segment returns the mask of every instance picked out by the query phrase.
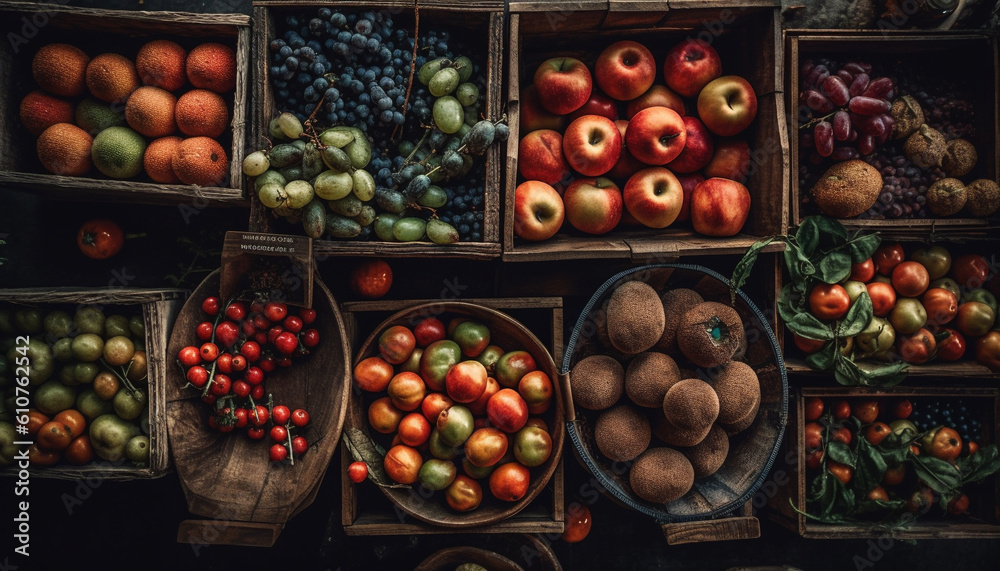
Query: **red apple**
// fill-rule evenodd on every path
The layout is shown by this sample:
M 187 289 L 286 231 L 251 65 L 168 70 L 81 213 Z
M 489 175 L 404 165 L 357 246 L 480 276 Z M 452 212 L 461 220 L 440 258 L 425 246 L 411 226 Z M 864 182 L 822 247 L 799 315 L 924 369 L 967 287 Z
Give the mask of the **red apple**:
M 745 182 L 751 168 L 751 156 L 748 142 L 742 139 L 732 138 L 721 138 L 716 141 L 715 153 L 708 165 L 702 170 L 706 177 L 718 177 L 731 179 L 741 183 Z
M 573 227 L 584 232 L 597 235 L 604 234 L 614 229 L 621 219 L 623 207 L 622 194 L 616 183 L 605 177 L 575 179 L 567 187 L 563 196 L 566 218 Z
M 675 111 L 666 107 L 656 106 L 643 109 L 630 119 L 626 135 L 626 146 L 635 158 L 647 164 L 661 166 L 667 164 L 679 155 L 683 149 L 686 141 L 686 128 L 680 115 Z
M 740 183 L 729 179 L 715 177 L 707 179 L 696 185 L 691 196 L 691 207 L 690 211 L 691 221 L 695 231 L 704 235 L 726 237 L 738 234 L 746 221 L 749 211 L 751 199 L 747 188 Z
M 520 184 L 515 190 L 514 213 L 514 230 L 516 235 L 523 239 L 531 241 L 541 241 L 552 237 L 560 228 L 563 222 L 565 213 L 563 201 L 558 192 L 551 186 L 543 182 L 535 180 L 530 180 Z
M 612 179 L 626 180 L 636 172 L 646 167 L 646 165 L 635 159 L 625 146 L 623 148 L 618 160 L 612 168 L 606 175 Z M 614 121 L 624 141 L 627 128 L 629 121 L 622 119 Z
M 644 93 L 635 99 L 627 103 L 626 114 L 628 118 L 632 117 L 639 111 L 646 108 L 656 106 L 664 106 L 672 109 L 682 116 L 686 114 L 686 109 L 684 101 L 682 97 L 664 85 L 656 84 L 651 87 Z
M 598 115 L 606 117 L 614 121 L 618 119 L 618 110 L 616 102 L 598 89 L 594 88 L 591 93 L 591 96 L 583 106 L 569 115 L 567 120 L 572 121 L 584 115 Z
M 685 221 L 690 220 L 690 211 L 691 195 L 696 185 L 706 179 L 699 173 L 691 173 L 689 174 L 678 174 L 676 175 L 682 186 L 684 199 L 681 210 L 677 218 L 678 221 Z
M 656 66 L 653 54 L 642 44 L 629 40 L 623 40 L 614 43 L 603 50 L 596 60 L 594 74 L 597 85 L 612 98 L 623 101 L 627 101 L 638 97 L 650 88 L 656 76 Z
M 625 207 L 634 218 L 644 225 L 651 228 L 665 228 L 675 221 L 682 207 L 683 201 L 683 192 L 680 182 L 672 172 L 662 167 L 651 167 L 636 172 L 626 183 L 623 193 Z
M 718 77 L 706 85 L 699 94 L 697 104 L 698 114 L 707 128 L 714 133 L 721 136 L 733 136 L 747 128 L 754 120 L 757 110 L 757 99 L 753 88 L 744 78 L 732 75 Z
M 533 82 L 537 90 L 540 102 L 545 109 L 558 115 L 564 115 L 572 112 L 583 106 L 589 98 L 592 90 L 592 76 L 586 65 L 580 60 L 570 57 L 557 57 L 546 60 L 538 67 L 533 78 Z
M 563 153 L 563 137 L 559 132 L 548 129 L 541 129 L 530 132 L 519 141 L 518 162 L 518 171 L 524 179 L 541 181 L 551 185 L 559 182 L 570 174 L 569 166 Z
M 561 132 L 567 123 L 566 117 L 551 113 L 543 108 L 537 94 L 537 88 L 533 85 L 529 85 L 521 90 L 518 111 L 520 136 L 523 136 L 535 130 L 542 129 L 551 129 Z
M 720 76 L 722 71 L 721 60 L 715 49 L 708 43 L 703 40 L 692 38 L 687 38 L 676 45 L 667 53 L 663 67 L 663 74 L 666 84 L 674 91 L 686 97 L 695 97 L 706 84 Z
M 621 153 L 623 142 L 618 128 L 612 120 L 598 115 L 586 115 L 575 120 L 567 127 L 562 140 L 563 154 L 570 167 L 584 176 L 598 176 L 606 173 L 615 165 Z
M 697 118 L 685 115 L 682 119 L 684 123 L 686 132 L 685 144 L 680 154 L 666 166 L 675 173 L 691 173 L 700 170 L 710 162 L 715 152 L 714 137 Z

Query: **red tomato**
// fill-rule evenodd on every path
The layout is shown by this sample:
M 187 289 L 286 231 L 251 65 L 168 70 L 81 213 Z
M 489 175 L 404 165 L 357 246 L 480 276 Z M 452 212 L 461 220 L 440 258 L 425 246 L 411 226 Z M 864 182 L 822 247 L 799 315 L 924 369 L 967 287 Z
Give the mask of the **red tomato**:
M 904 249 L 900 243 L 896 242 L 895 243 L 883 244 L 877 248 L 872 257 L 875 267 L 876 272 L 884 276 L 890 276 L 894 268 L 904 260 Z
M 927 322 L 936 325 L 943 325 L 949 323 L 956 315 L 958 311 L 958 300 L 954 294 L 949 290 L 942 288 L 931 288 L 924 293 L 921 300 L 927 314 Z
M 810 422 L 804 425 L 804 444 L 807 451 L 819 449 L 822 447 L 823 427 L 817 422 Z
M 393 279 L 392 269 L 386 261 L 381 259 L 370 259 L 362 262 L 353 268 L 350 275 L 350 282 L 351 290 L 357 295 L 371 299 L 380 298 L 386 295 L 391 287 Z
M 348 467 L 348 476 L 351 481 L 355 483 L 361 483 L 368 477 L 368 468 L 366 463 L 361 461 L 354 461 Z
M 1000 372 L 1000 332 L 996 331 L 991 331 L 984 336 L 978 339 L 974 342 L 975 356 L 976 361 L 988 367 L 992 372 Z
M 592 526 L 592 518 L 590 510 L 587 506 L 574 501 L 566 507 L 564 517 L 565 524 L 564 531 L 561 538 L 568 543 L 573 543 L 581 541 L 586 538 Z
M 896 402 L 893 409 L 893 413 L 896 419 L 907 419 L 912 412 L 913 406 L 909 399 L 904 398 Z
M 286 447 L 282 444 L 275 444 L 270 447 L 269 453 L 270 459 L 275 462 L 281 462 L 285 460 L 288 456 L 288 451 Z
M 847 445 L 850 445 L 853 439 L 853 435 L 850 430 L 846 427 L 840 427 L 832 431 L 831 440 L 833 441 L 840 442 Z
M 879 406 L 877 401 L 873 400 L 864 400 L 862 401 L 856 401 L 852 407 L 851 406 L 852 415 L 859 419 L 864 424 L 869 424 L 875 422 L 879 413 Z
M 202 304 L 202 308 L 203 312 L 210 316 L 216 316 L 220 308 L 221 303 L 218 297 L 207 297 Z
M 937 357 L 946 361 L 957 361 L 964 355 L 967 347 L 965 339 L 958 331 L 950 328 L 945 328 L 941 331 L 949 332 L 948 336 L 937 343 Z
M 824 403 L 822 399 L 818 397 L 811 397 L 806 400 L 805 405 L 805 419 L 808 421 L 814 421 L 819 419 L 824 410 Z
M 829 320 L 841 319 L 847 312 L 850 306 L 850 298 L 844 287 L 838 284 L 830 284 L 820 283 L 813 287 L 809 295 L 809 306 L 811 313 L 820 319 Z
M 182 365 L 189 367 L 197 365 L 201 363 L 202 357 L 198 348 L 193 346 L 188 346 L 181 349 L 178 354 L 178 359 Z
M 307 451 L 308 447 L 308 443 L 305 437 L 301 436 L 294 436 L 291 443 L 293 453 L 297 455 L 302 455 Z
M 290 411 L 288 407 L 283 405 L 275 405 L 271 411 L 271 418 L 273 423 L 277 425 L 285 425 L 288 421 L 290 417 Z
M 821 340 L 808 339 L 793 332 L 792 336 L 795 346 L 806 353 L 813 353 L 819 350 L 824 346 L 826 342 Z
M 303 409 L 294 409 L 291 414 L 291 421 L 293 425 L 300 428 L 305 426 L 309 421 L 309 416 L 308 412 Z
M 853 477 L 854 469 L 847 465 L 836 462 L 828 459 L 827 462 L 827 470 L 843 483 L 848 484 Z
M 108 219 L 91 219 L 82 224 L 77 234 L 77 243 L 81 252 L 88 257 L 94 259 L 105 259 L 115 255 L 121 250 L 124 242 L 124 233 L 117 223 Z
M 921 364 L 925 363 L 934 355 L 936 347 L 936 341 L 933 335 L 926 329 L 922 328 L 913 334 L 898 336 L 896 342 L 896 351 L 902 359 L 908 363 L 915 364 Z
M 918 262 L 910 261 L 904 261 L 895 266 L 892 272 L 892 284 L 898 295 L 906 297 L 916 297 L 922 294 L 927 288 L 930 282 L 929 274 L 926 268 Z
M 888 315 L 894 307 L 896 302 L 896 293 L 892 286 L 888 283 L 878 281 L 874 281 L 865 285 L 873 306 L 873 315 L 880 317 L 884 317 Z
M 849 279 L 866 283 L 875 277 L 875 267 L 873 259 L 870 257 L 863 262 L 852 264 L 851 273 Z
M 964 290 L 969 290 L 976 289 L 983 286 L 986 282 L 989 274 L 989 265 L 987 260 L 983 256 L 976 254 L 965 254 L 954 259 L 950 271 L 950 275 L 959 285 Z
M 835 403 L 833 410 L 833 415 L 836 420 L 844 420 L 848 418 L 851 414 L 851 408 L 849 402 L 845 400 L 840 400 Z
M 875 446 L 879 445 L 892 431 L 890 427 L 885 422 L 875 422 L 867 427 L 865 430 L 865 439 L 871 444 Z

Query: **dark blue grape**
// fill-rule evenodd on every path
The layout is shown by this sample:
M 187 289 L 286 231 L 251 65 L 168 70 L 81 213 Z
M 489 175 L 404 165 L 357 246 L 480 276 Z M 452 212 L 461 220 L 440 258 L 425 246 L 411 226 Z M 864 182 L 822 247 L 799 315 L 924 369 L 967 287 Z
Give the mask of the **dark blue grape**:
M 344 13 L 336 12 L 331 15 L 330 19 L 330 23 L 337 27 L 344 27 L 347 23 L 347 19 Z
M 358 116 L 364 119 L 369 116 L 369 109 L 367 105 L 360 104 L 356 107 L 355 112 Z
M 381 43 L 378 39 L 374 38 L 369 38 L 366 43 L 365 47 L 369 52 L 374 53 L 378 53 L 381 48 Z

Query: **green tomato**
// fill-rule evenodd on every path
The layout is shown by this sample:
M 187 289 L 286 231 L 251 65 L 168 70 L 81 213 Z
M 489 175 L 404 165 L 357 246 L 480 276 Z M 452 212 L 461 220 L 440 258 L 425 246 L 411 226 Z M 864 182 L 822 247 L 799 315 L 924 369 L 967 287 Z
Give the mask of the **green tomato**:
M 77 397 L 76 388 L 65 385 L 57 380 L 50 380 L 35 389 L 33 396 L 34 403 L 38 410 L 47 415 L 52 416 L 64 410 L 71 409 L 74 405 Z
M 83 333 L 75 337 L 72 342 L 71 347 L 75 359 L 86 362 L 95 362 L 103 356 L 104 340 L 100 335 L 92 333 Z
M 27 366 L 29 384 L 33 386 L 40 385 L 49 379 L 55 372 L 55 360 L 49 346 L 39 339 L 32 337 L 26 345 L 20 345 L 13 347 L 7 352 L 8 366 L 14 365 L 19 367 Z
M 67 337 L 71 335 L 75 328 L 72 318 L 67 312 L 60 310 L 57 310 L 47 313 L 44 319 L 44 328 L 47 333 L 53 337 L 59 339 Z
M 996 314 L 997 308 L 997 299 L 992 293 L 985 289 L 981 288 L 977 288 L 967 292 L 961 297 L 960 303 L 975 301 L 987 304 Z
M 104 333 L 105 316 L 102 310 L 94 306 L 86 306 L 79 309 L 74 316 L 74 322 L 79 333 L 91 333 L 99 336 Z
M 44 327 L 43 323 L 43 319 L 40 311 L 36 309 L 19 309 L 14 312 L 14 321 L 15 325 L 20 332 L 30 334 L 42 333 Z
M 911 254 L 910 259 L 919 263 L 927 269 L 930 279 L 935 280 L 942 278 L 947 274 L 951 267 L 952 260 L 950 252 L 945 248 L 939 245 L 935 245 L 928 248 L 920 248 L 916 250 Z
M 119 314 L 115 314 L 107 317 L 104 329 L 104 338 L 109 339 L 113 337 L 121 336 L 130 337 L 132 334 L 129 325 L 129 318 Z
M 462 359 L 461 349 L 457 343 L 451 340 L 443 339 L 432 343 L 425 348 L 420 363 L 420 375 L 428 386 L 430 388 L 437 391 L 443 391 L 445 387 L 445 378 L 449 369 Z

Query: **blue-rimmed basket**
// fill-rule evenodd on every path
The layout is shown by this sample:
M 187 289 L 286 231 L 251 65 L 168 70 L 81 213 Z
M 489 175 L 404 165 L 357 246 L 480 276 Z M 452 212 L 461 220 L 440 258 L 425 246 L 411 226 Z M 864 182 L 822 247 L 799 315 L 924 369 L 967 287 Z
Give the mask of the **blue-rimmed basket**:
M 741 360 L 753 367 L 760 381 L 761 400 L 758 412 L 750 427 L 732 436 L 728 456 L 723 466 L 713 475 L 696 480 L 691 490 L 682 498 L 666 504 L 651 503 L 636 497 L 628 484 L 628 463 L 613 462 L 599 453 L 594 443 L 591 428 L 597 415 L 590 411 L 576 411 L 572 403 L 570 370 L 578 361 L 590 355 L 605 352 L 595 334 L 595 316 L 604 302 L 621 283 L 632 280 L 643 280 L 661 294 L 668 289 L 683 287 L 695 289 L 708 301 L 717 301 L 732 306 L 729 281 L 712 270 L 695 265 L 657 264 L 633 268 L 614 275 L 597 290 L 584 308 L 573 330 L 564 354 L 561 373 L 566 401 L 567 434 L 581 461 L 592 473 L 609 496 L 620 503 L 652 518 L 663 527 L 669 543 L 668 525 L 727 519 L 743 520 L 740 525 L 732 526 L 719 537 L 702 537 L 695 540 L 749 538 L 759 536 L 759 525 L 740 516 L 740 511 L 764 482 L 778 453 L 787 418 L 788 396 L 787 378 L 779 346 L 772 329 L 762 313 L 742 290 L 735 291 L 735 308 L 743 320 L 747 341 Z M 678 539 L 677 543 L 693 541 Z

